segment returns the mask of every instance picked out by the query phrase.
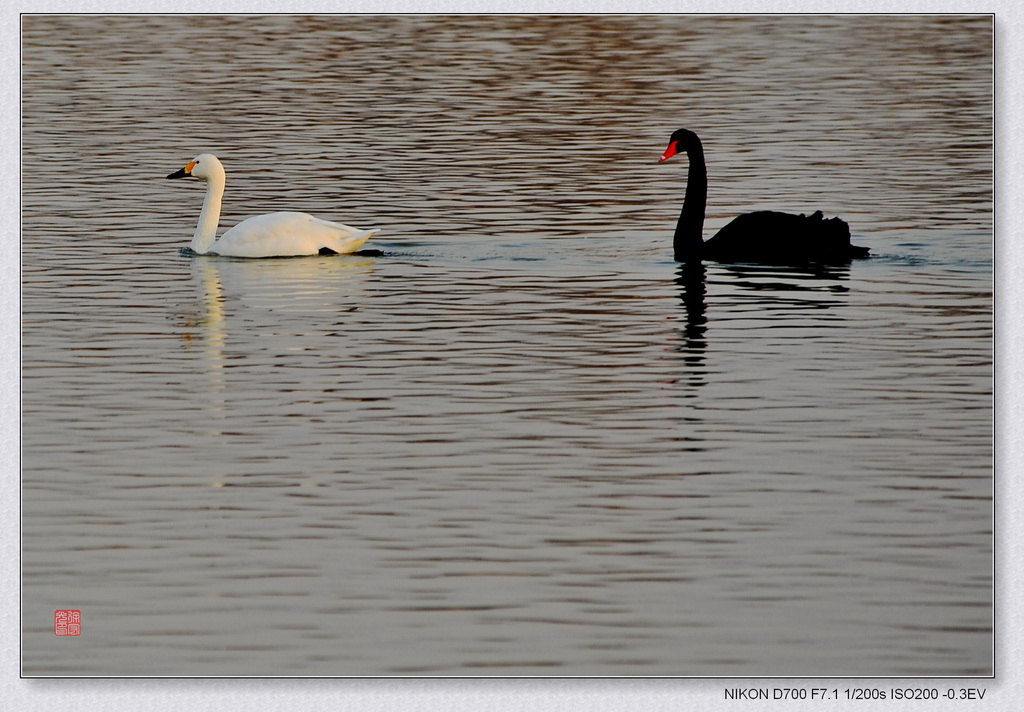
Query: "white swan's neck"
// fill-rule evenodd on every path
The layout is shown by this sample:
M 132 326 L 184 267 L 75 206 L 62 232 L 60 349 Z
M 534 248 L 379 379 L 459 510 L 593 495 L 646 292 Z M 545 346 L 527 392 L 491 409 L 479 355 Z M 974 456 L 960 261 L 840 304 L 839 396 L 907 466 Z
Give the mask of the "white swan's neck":
M 195 233 L 190 246 L 193 251 L 199 254 L 209 252 L 215 242 L 226 179 L 223 170 L 213 172 L 207 179 L 207 190 Z

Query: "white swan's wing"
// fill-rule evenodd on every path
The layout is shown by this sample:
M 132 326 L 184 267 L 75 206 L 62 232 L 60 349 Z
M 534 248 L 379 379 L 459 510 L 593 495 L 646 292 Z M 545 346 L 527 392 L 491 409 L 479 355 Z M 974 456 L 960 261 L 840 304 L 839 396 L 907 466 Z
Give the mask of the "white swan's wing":
M 296 212 L 278 212 L 248 218 L 227 231 L 216 241 L 211 251 L 221 255 L 243 257 L 259 257 L 315 255 L 324 247 L 342 255 L 354 252 L 374 234 L 376 230 L 364 230 L 338 223 L 322 220 L 308 214 Z

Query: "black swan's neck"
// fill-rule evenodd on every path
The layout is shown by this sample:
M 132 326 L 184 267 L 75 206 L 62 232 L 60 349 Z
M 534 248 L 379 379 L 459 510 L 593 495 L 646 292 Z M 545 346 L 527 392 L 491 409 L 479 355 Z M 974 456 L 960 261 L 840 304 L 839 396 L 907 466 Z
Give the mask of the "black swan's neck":
M 701 258 L 703 243 L 702 237 L 707 197 L 707 175 L 704 155 L 701 143 L 697 141 L 686 148 L 689 164 L 687 182 L 682 210 L 675 230 L 674 241 L 675 260 L 682 262 Z

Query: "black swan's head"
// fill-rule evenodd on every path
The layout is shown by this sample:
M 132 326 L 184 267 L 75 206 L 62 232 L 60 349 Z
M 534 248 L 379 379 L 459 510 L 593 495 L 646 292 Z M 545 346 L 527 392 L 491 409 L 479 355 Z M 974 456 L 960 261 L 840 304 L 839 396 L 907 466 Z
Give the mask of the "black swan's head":
M 663 162 L 680 152 L 688 153 L 693 148 L 701 148 L 701 143 L 699 137 L 693 132 L 687 129 L 679 129 L 671 135 L 668 146 L 658 162 Z

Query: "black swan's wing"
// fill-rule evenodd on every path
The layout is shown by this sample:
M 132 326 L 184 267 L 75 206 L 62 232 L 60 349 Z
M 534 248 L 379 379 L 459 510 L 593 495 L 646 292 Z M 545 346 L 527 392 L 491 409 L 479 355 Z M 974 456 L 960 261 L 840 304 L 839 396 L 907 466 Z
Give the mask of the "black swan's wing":
M 839 218 L 825 219 L 822 212 L 818 211 L 809 216 L 770 211 L 759 211 L 741 215 L 729 223 L 704 245 L 704 256 L 710 259 L 738 261 L 767 261 L 779 263 L 802 262 L 847 261 L 854 257 L 866 256 L 868 250 L 850 245 L 850 232 L 848 224 Z

